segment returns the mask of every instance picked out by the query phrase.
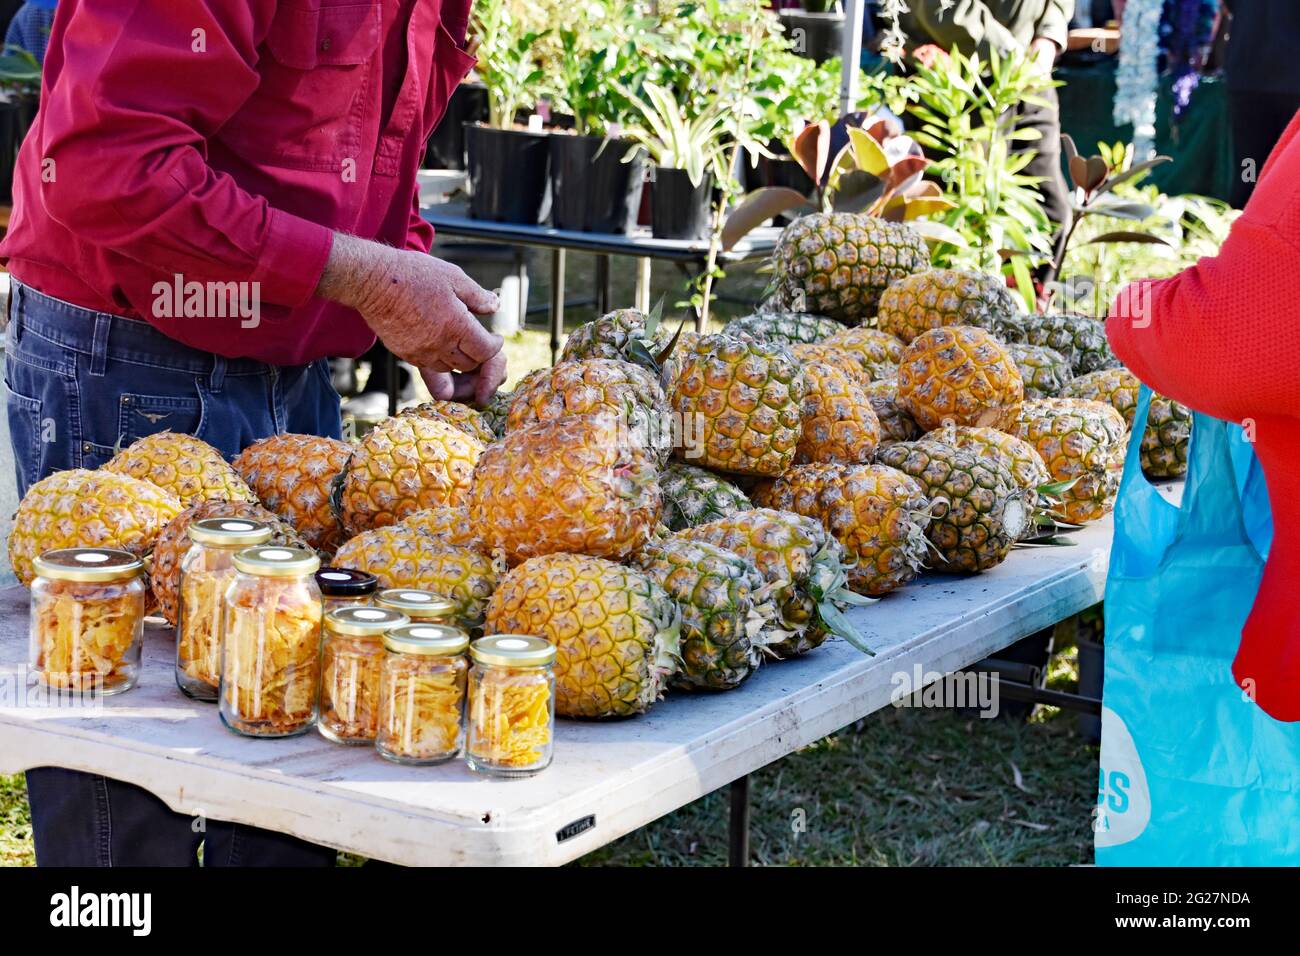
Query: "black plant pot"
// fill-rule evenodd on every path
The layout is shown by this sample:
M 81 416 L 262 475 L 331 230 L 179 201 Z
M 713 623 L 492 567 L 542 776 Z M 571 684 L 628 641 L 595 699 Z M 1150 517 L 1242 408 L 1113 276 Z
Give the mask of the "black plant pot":
M 643 188 L 644 164 L 640 158 L 627 163 L 622 161 L 630 145 L 627 141 L 591 136 L 552 134 L 550 138 L 551 183 L 552 191 L 551 223 L 557 229 L 602 233 L 627 234 L 635 226 Z
M 13 183 L 16 167 L 17 154 L 22 142 L 35 119 L 37 102 L 34 98 L 25 98 L 6 102 L 0 102 L 0 202 L 11 203 L 13 198 Z
M 795 53 L 821 63 L 842 53 L 845 14 L 841 12 L 813 13 L 802 10 L 780 12 L 779 16 L 785 28 L 786 35 L 793 41 Z
M 544 220 L 549 150 L 547 134 L 513 129 L 501 129 L 466 123 L 464 130 L 471 195 L 470 214 L 472 218 L 491 221 L 535 225 Z
M 751 165 L 747 154 L 744 161 L 743 180 L 747 192 L 766 187 L 785 187 L 790 188 L 806 196 L 813 192 L 813 183 L 797 160 L 787 154 L 780 154 L 773 158 L 759 156 L 756 165 Z M 784 225 L 791 221 L 792 217 L 783 215 L 772 218 L 775 225 Z M 773 143 L 770 147 L 774 152 L 780 149 L 780 143 Z
M 712 194 L 712 176 L 707 172 L 699 185 L 693 185 L 686 170 L 657 166 L 653 170 L 654 176 L 650 185 L 652 234 L 655 238 L 666 239 L 693 240 L 708 236 L 710 225 L 710 201 Z
M 485 123 L 489 116 L 487 88 L 481 83 L 463 83 L 453 91 L 444 116 L 428 141 L 423 168 L 464 170 L 466 166 L 465 149 L 465 123 Z

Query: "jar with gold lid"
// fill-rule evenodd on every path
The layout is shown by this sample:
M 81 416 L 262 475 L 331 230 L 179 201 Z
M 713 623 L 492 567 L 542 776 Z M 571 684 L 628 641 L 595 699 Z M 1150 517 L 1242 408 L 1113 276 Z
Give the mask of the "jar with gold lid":
M 378 591 L 373 602 L 378 606 L 391 608 L 407 615 L 413 623 L 439 623 L 459 627 L 456 617 L 457 604 L 452 601 L 431 591 L 405 588 L 389 588 Z
M 216 701 L 220 675 L 221 621 L 225 591 L 235 576 L 233 557 L 241 549 L 266 543 L 272 537 L 272 529 L 267 523 L 240 517 L 194 519 L 186 529 L 192 543 L 180 563 L 179 599 L 177 609 L 175 678 L 178 686 L 190 698 L 205 701 Z
M 371 744 L 375 739 L 379 721 L 380 673 L 385 653 L 383 637 L 388 630 L 408 623 L 408 618 L 399 612 L 374 606 L 336 608 L 325 615 L 323 629 L 322 675 L 317 729 L 326 739 L 343 744 Z
M 315 553 L 297 548 L 264 545 L 240 550 L 233 559 L 236 575 L 225 592 L 219 713 L 226 726 L 239 734 L 261 737 L 290 736 L 307 732 L 316 722 L 319 681 L 322 607 L 320 591 L 314 577 L 320 562 Z
M 322 593 L 324 614 L 341 607 L 360 606 L 371 604 L 378 588 L 378 580 L 373 574 L 355 569 L 326 567 L 317 572 L 316 579 Z
M 139 675 L 146 589 L 142 561 L 128 551 L 106 548 L 69 548 L 47 551 L 34 560 L 35 577 L 30 588 L 29 673 L 31 680 L 54 689 L 109 696 L 134 687 Z
M 472 665 L 468 680 L 466 762 L 472 770 L 502 776 L 523 776 L 535 774 L 549 765 L 553 756 L 555 678 L 554 673 L 555 647 L 544 639 L 528 635 L 502 634 L 476 639 L 470 646 Z
M 468 665 L 465 655 L 470 637 L 462 630 L 442 624 L 414 623 L 388 631 L 384 638 L 385 654 L 380 681 L 379 730 L 375 747 L 381 756 L 398 763 L 416 765 L 440 763 L 461 753 L 463 737 L 463 717 Z

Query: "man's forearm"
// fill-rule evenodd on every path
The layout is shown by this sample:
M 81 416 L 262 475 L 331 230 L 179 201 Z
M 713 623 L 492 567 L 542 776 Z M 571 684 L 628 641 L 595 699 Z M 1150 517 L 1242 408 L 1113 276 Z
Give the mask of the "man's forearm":
M 403 263 L 399 251 L 379 243 L 365 240 L 343 233 L 335 232 L 327 262 L 316 289 L 317 295 L 363 312 L 375 307 L 385 295 L 392 295 L 407 277 L 409 266 Z

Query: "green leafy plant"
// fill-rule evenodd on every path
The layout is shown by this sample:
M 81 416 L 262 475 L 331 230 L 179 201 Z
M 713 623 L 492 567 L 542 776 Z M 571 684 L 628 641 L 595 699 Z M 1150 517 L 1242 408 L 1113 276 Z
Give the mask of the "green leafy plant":
M 1003 56 L 993 50 L 985 62 L 976 55 L 954 55 L 930 67 L 918 62 L 907 93 L 907 109 L 921 124 L 914 138 L 938 158 L 929 172 L 943 184 L 943 193 L 952 205 L 937 218 L 964 239 L 964 244 L 941 243 L 931 251 L 935 265 L 999 271 L 1005 259 L 1016 280 L 1017 287 L 1032 308 L 1034 294 L 1029 265 L 1035 258 L 1045 260 L 1051 255 L 1051 227 L 1041 208 L 1036 178 L 1022 172 L 1034 155 L 1026 145 L 1040 138 L 1038 131 L 1016 128 L 1016 107 L 1022 104 L 1046 105 L 1040 94 L 1055 83 L 1021 55 Z
M 606 23 L 596 26 L 584 21 L 577 26 L 566 26 L 556 29 L 562 51 L 551 86 L 558 108 L 573 117 L 575 132 L 581 135 L 602 135 L 612 126 L 625 120 L 633 111 L 624 83 L 635 87 L 648 70 L 646 54 L 657 46 L 658 41 L 651 27 L 653 22 L 637 16 L 633 6 L 608 5 L 605 11 Z
M 473 35 L 476 43 L 474 51 L 478 59 L 477 70 L 487 89 L 489 104 L 489 125 L 502 129 L 511 128 L 520 109 L 535 104 L 539 87 L 545 75 L 535 54 L 536 45 L 549 31 L 524 30 L 520 26 L 508 0 L 483 0 L 475 5 L 472 22 Z
M 0 90 L 7 94 L 10 99 L 36 96 L 39 92 L 41 79 L 41 66 L 34 56 L 28 51 L 14 45 L 6 45 L 0 53 Z
M 689 117 L 668 91 L 648 81 L 643 87 L 644 99 L 629 92 L 624 93 L 638 112 L 639 122 L 624 128 L 623 136 L 634 143 L 624 160 L 628 161 L 643 151 L 653 165 L 685 170 L 694 186 L 699 186 L 710 172 L 717 182 L 725 178 L 724 145 L 728 137 L 727 108 L 721 101 L 715 102 L 698 116 Z

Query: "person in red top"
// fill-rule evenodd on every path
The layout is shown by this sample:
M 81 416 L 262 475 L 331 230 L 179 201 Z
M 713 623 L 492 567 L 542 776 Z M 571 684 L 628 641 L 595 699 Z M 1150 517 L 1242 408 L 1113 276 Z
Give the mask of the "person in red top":
M 1268 714 L 1282 721 L 1300 721 L 1300 549 L 1293 525 L 1300 531 L 1300 377 L 1290 345 L 1300 343 L 1293 308 L 1300 296 L 1300 119 L 1294 118 L 1266 163 L 1254 192 L 1218 254 L 1167 280 L 1138 282 L 1121 292 L 1105 325 L 1114 351 L 1134 373 L 1152 388 L 1211 416 L 1242 424 L 1253 444 L 1267 480 L 1275 534 L 1261 584 L 1233 665 L 1234 678 Z
M 497 299 L 454 266 L 427 255 L 434 235 L 418 212 L 416 173 L 427 139 L 474 60 L 464 49 L 471 0 L 61 0 L 44 62 L 40 112 L 19 154 L 12 218 L 0 253 L 13 277 L 4 366 L 19 492 L 55 469 L 100 466 L 119 447 L 162 428 L 198 434 L 230 457 L 256 439 L 281 431 L 340 434 L 338 397 L 329 383 L 327 356 L 359 356 L 379 338 L 396 354 L 419 368 L 434 397 L 486 400 L 505 377 L 501 343 L 475 317 L 496 311 Z M 42 865 L 195 864 L 200 841 L 205 865 L 332 862 L 334 852 L 281 835 L 173 813 L 157 797 L 127 783 L 57 768 L 36 768 L 27 774 L 37 858 Z

